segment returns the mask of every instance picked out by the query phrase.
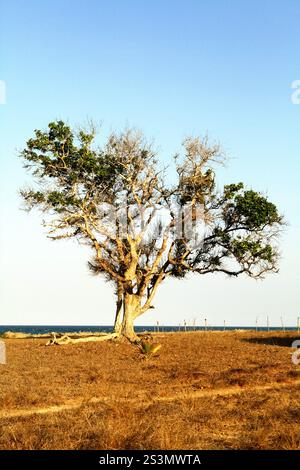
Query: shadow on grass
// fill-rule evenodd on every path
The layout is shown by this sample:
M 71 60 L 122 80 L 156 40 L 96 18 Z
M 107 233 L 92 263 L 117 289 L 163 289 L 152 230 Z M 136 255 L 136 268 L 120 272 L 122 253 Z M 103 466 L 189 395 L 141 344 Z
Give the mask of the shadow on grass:
M 261 344 L 284 347 L 291 347 L 293 342 L 297 340 L 300 341 L 300 335 L 296 336 L 290 337 L 284 337 L 276 336 L 268 337 L 246 338 L 242 340 L 250 343 Z

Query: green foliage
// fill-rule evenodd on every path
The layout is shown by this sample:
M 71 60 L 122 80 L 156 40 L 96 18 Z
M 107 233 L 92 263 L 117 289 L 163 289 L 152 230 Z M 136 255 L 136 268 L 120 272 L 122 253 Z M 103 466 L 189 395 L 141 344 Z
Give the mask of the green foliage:
M 244 184 L 241 182 L 237 184 L 224 185 L 224 198 L 228 200 L 234 198 L 239 191 L 244 188 Z
M 236 195 L 236 206 L 235 210 L 243 219 L 246 225 L 250 228 L 260 227 L 264 225 L 269 224 L 280 221 L 276 206 L 270 202 L 264 197 L 258 193 L 257 193 L 252 190 L 248 190 L 250 191 L 245 191 L 243 195 Z
M 63 121 L 50 122 L 46 131 L 35 130 L 35 137 L 28 140 L 26 148 L 21 153 L 26 169 L 30 169 L 34 175 L 43 187 L 43 191 L 24 190 L 20 193 L 27 203 L 28 208 L 39 206 L 46 210 L 51 208 L 56 212 L 61 213 L 67 210 L 72 206 L 77 207 L 88 194 L 95 197 L 105 189 L 110 187 L 116 176 L 116 167 L 110 159 L 110 156 L 101 151 L 93 149 L 92 146 L 95 136 L 94 130 L 87 132 L 81 129 L 76 136 Z M 75 187 L 81 187 L 81 197 L 74 197 Z M 48 187 L 44 184 L 49 180 Z
M 240 240 L 238 239 L 232 239 L 231 244 L 233 253 L 238 260 L 242 260 L 245 255 L 250 255 L 254 258 L 259 258 L 263 260 L 271 262 L 272 261 L 273 251 L 272 246 L 268 244 L 263 246 L 262 243 L 258 241 L 253 241 L 249 238 L 245 238 Z
M 248 229 L 260 229 L 264 226 L 282 222 L 282 218 L 278 213 L 276 206 L 259 193 L 252 190 L 243 191 L 242 194 L 239 190 L 243 187 L 228 190 L 228 186 L 224 192 L 225 199 L 230 200 L 230 202 L 224 205 L 224 219 L 228 227 L 229 226 L 235 226 L 239 225 Z
M 152 343 L 149 341 L 141 341 L 140 346 L 141 353 L 146 357 L 148 358 L 156 355 L 159 350 L 160 350 L 161 346 L 161 344 L 158 344 Z
M 90 148 L 95 136 L 93 132 L 88 133 L 80 130 L 77 137 L 72 133 L 71 128 L 61 121 L 55 122 L 51 122 L 48 126 L 49 131 L 45 132 L 36 129 L 34 139 L 29 139 L 26 147 L 21 154 L 30 167 L 31 162 L 35 163 L 35 175 L 43 177 L 58 178 L 66 184 L 76 181 L 85 183 L 84 178 L 90 177 L 96 182 L 101 182 L 101 177 L 108 177 L 112 169 L 106 156 L 103 153 Z
M 95 146 L 95 131 L 93 127 L 88 130 L 80 129 L 76 134 L 64 121 L 50 122 L 46 131 L 36 130 L 33 138 L 29 139 L 25 148 L 21 153 L 26 168 L 32 172 L 37 187 L 20 191 L 28 209 L 35 207 L 51 216 L 49 236 L 54 239 L 76 237 L 89 245 L 94 251 L 89 267 L 96 274 L 105 274 L 108 279 L 123 283 L 124 288 L 139 291 L 140 287 L 151 292 L 158 282 L 169 276 L 182 279 L 190 272 L 202 274 L 220 272 L 235 276 L 243 273 L 258 278 L 268 271 L 277 271 L 278 250 L 276 244 L 276 238 L 284 222 L 275 205 L 262 194 L 245 188 L 242 182 L 226 185 L 223 192 L 217 191 L 214 164 L 222 162 L 222 153 L 218 145 L 209 145 L 207 139 L 187 139 L 184 144 L 186 156 L 182 163 L 176 166 L 178 182 L 169 188 L 156 165 L 156 155 L 140 134 L 129 130 L 119 134 L 112 134 L 100 149 Z M 107 203 L 117 208 L 125 201 L 132 210 L 132 223 L 139 218 L 139 208 L 150 210 L 168 210 L 172 221 L 168 231 L 162 220 L 153 224 L 145 237 L 133 242 L 125 235 L 117 240 L 107 232 L 103 206 Z M 176 229 L 180 222 L 182 227 L 188 225 L 184 219 L 177 220 L 175 207 L 188 205 L 191 210 L 191 221 L 194 225 L 196 210 L 200 205 L 206 225 L 203 238 L 197 247 L 185 234 L 177 239 Z M 137 258 L 133 281 L 127 282 L 124 276 L 130 265 L 134 266 Z M 161 248 L 164 235 L 168 242 Z

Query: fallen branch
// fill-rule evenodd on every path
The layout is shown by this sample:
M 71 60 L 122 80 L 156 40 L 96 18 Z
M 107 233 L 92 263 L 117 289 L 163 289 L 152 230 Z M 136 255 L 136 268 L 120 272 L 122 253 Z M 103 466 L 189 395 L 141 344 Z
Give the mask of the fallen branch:
M 66 335 L 60 336 L 62 337 L 57 338 L 55 333 L 52 333 L 52 337 L 46 344 L 46 346 L 54 345 L 58 345 L 73 344 L 85 342 L 99 342 L 117 338 L 119 335 L 116 333 L 111 333 L 106 335 L 100 336 L 94 336 L 75 338 L 71 338 L 70 336 Z
M 53 333 L 29 333 L 15 332 L 7 331 L 2 334 L 0 338 L 9 339 L 40 339 L 53 338 Z M 102 332 L 82 331 L 77 332 L 63 332 L 65 333 L 56 332 L 56 335 L 59 337 L 66 335 L 72 338 L 76 338 L 89 337 L 91 336 L 96 337 L 101 336 L 99 337 L 107 336 L 107 333 Z

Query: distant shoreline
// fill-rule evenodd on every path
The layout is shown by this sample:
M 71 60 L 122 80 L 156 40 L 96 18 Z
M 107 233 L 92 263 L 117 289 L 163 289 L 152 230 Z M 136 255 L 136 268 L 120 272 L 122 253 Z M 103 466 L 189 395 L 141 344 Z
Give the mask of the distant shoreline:
M 97 325 L 99 326 L 91 325 L 0 325 L 0 336 L 7 332 L 28 334 L 33 335 L 46 335 L 53 332 L 58 333 L 105 333 L 113 331 L 113 325 Z M 161 332 L 174 332 L 197 331 L 265 331 L 297 331 L 297 327 L 276 327 L 242 326 L 215 326 L 207 326 L 206 328 L 203 326 L 167 326 L 161 325 L 157 326 L 153 325 L 147 325 L 143 326 L 136 326 L 135 329 L 137 333 L 148 332 L 154 333 Z

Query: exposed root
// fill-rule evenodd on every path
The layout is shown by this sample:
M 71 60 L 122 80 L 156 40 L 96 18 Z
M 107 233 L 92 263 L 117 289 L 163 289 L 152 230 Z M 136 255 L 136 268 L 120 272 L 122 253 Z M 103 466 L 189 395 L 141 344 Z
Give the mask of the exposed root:
M 55 333 L 52 333 L 52 337 L 46 344 L 46 346 L 55 345 L 60 345 L 73 344 L 91 342 L 99 342 L 118 338 L 120 336 L 116 333 L 114 333 L 106 334 L 102 336 L 92 336 L 76 338 L 71 338 L 70 336 L 66 335 L 60 336 L 62 337 L 57 337 Z

